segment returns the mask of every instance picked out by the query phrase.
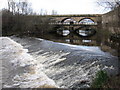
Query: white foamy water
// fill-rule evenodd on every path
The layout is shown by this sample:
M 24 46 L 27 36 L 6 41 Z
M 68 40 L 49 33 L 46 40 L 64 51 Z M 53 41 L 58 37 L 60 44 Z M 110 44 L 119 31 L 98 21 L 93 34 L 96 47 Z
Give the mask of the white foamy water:
M 99 47 L 92 47 L 76 45 L 65 44 L 63 43 L 58 43 L 50 41 L 37 38 L 38 39 L 29 37 L 23 38 L 12 37 L 13 39 L 22 44 L 25 48 L 29 50 L 29 54 L 32 55 L 35 60 L 36 60 L 37 66 L 35 67 L 37 71 L 41 70 L 50 78 L 55 81 L 58 86 L 65 88 L 73 88 L 73 87 L 77 88 L 81 87 L 80 88 L 90 87 L 90 83 L 91 83 L 93 78 L 95 77 L 95 73 L 100 70 L 105 70 L 111 73 L 116 74 L 117 72 L 117 65 L 118 63 L 116 59 L 118 59 L 117 58 L 109 54 L 102 51 L 101 51 Z M 28 76 L 31 78 L 37 78 L 37 77 L 33 75 L 34 76 Z M 27 81 L 30 79 L 26 78 L 25 81 Z M 42 64 L 40 69 L 39 65 Z M 25 83 L 29 86 L 29 83 Z
M 2 60 L 2 87 L 5 88 L 11 88 L 9 87 L 14 88 L 14 87 L 27 88 L 36 88 L 41 87 L 45 88 L 54 87 L 58 87 L 53 80 L 49 78 L 46 74 L 42 72 L 42 64 L 39 63 L 38 65 L 37 60 L 34 59 L 31 55 L 27 53 L 28 51 L 29 50 L 22 48 L 24 47 L 7 37 L 0 37 L 0 41 L 2 44 L 2 46 L 0 48 L 0 60 Z

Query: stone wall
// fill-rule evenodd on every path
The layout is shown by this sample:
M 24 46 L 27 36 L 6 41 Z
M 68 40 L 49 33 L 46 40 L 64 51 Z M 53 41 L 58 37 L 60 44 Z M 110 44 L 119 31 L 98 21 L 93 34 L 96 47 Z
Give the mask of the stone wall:
M 108 30 L 112 33 L 120 33 L 120 7 L 119 7 L 114 10 L 109 12 L 102 15 L 102 26 L 104 30 Z

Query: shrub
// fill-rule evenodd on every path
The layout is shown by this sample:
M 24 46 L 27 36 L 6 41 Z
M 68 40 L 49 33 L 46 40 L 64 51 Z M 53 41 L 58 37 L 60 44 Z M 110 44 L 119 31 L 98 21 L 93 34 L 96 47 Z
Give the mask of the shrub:
M 91 87 L 94 88 L 102 88 L 104 84 L 105 84 L 109 77 L 108 76 L 106 72 L 102 70 L 101 70 L 97 72 L 96 75 L 95 79 L 94 79 L 92 84 Z

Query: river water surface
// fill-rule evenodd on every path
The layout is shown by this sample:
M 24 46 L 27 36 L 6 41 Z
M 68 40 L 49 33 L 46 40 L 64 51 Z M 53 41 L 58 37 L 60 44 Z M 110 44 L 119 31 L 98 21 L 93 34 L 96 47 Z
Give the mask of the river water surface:
M 23 38 L 13 36 L 9 38 L 11 38 L 17 42 L 24 46 L 24 48 L 28 49 L 29 53 L 38 61 L 36 62 L 43 65 L 43 69 L 42 70 L 49 78 L 53 79 L 58 86 L 64 88 L 83 88 L 90 87 L 92 80 L 95 76 L 95 73 L 100 70 L 106 70 L 109 75 L 117 75 L 119 72 L 119 68 L 118 51 L 110 46 L 110 42 L 109 38 L 103 37 L 103 39 L 101 35 L 96 35 L 92 37 L 88 37 L 84 38 L 76 35 L 72 35 L 70 34 L 69 36 L 63 37 L 56 35 L 52 35 L 40 36 L 40 38 L 28 37 L 21 37 Z M 112 47 L 118 47 L 116 45 Z M 40 39 L 43 38 L 45 39 Z M 47 39 L 49 40 L 44 40 Z

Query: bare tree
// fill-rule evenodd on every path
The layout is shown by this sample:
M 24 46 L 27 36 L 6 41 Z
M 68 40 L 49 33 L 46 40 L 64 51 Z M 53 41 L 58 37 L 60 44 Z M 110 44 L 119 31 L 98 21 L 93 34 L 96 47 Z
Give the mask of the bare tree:
M 8 0 L 8 6 L 9 12 L 10 10 L 13 14 L 17 14 L 15 13 L 20 14 L 28 14 L 32 13 L 32 11 L 31 4 L 26 0 L 18 0 L 20 1 L 14 0 Z
M 16 4 L 17 12 L 19 15 L 20 11 L 20 2 L 19 2 L 17 3 Z
M 14 0 L 8 0 L 8 7 L 9 11 L 12 11 L 10 12 L 15 13 L 15 6 L 16 8 L 15 4 L 16 5 Z
M 46 9 L 44 12 L 44 15 L 47 15 L 48 13 Z
M 42 15 L 48 15 L 48 11 L 43 9 L 41 9 L 39 14 Z
M 99 5 L 103 7 L 108 10 L 109 8 L 111 10 L 115 9 L 115 8 L 120 6 L 120 0 L 99 0 L 97 1 L 98 5 Z
M 24 1 L 20 3 L 20 4 L 22 12 L 22 14 L 27 14 L 28 10 L 27 11 L 28 7 L 28 3 L 27 0 Z
M 52 11 L 52 15 L 57 15 L 57 11 L 53 10 Z
M 11 6 L 10 1 L 8 0 L 8 9 L 10 12 Z
M 40 10 L 40 15 L 43 15 L 43 9 Z

